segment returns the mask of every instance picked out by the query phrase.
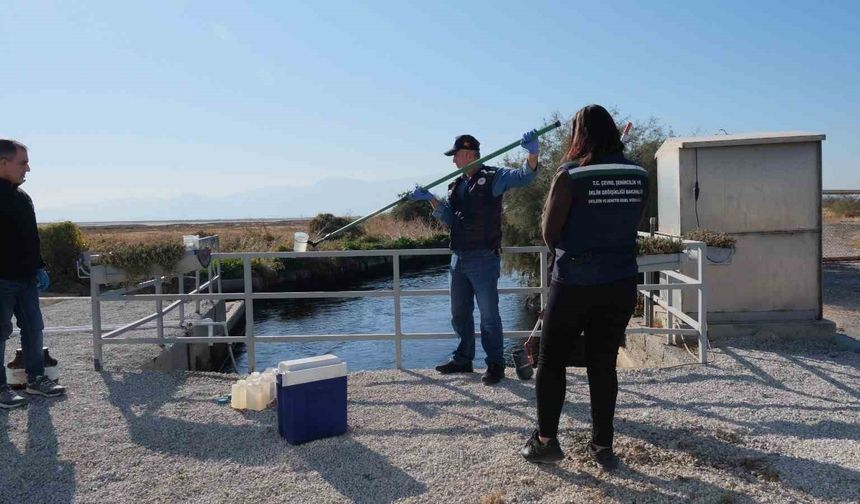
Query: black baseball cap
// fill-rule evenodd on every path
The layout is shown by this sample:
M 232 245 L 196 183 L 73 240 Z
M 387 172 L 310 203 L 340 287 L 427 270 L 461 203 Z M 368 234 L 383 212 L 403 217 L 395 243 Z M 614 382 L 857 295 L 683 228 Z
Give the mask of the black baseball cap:
M 457 150 L 464 149 L 476 151 L 479 151 L 480 144 L 478 140 L 474 137 L 467 134 L 456 136 L 453 148 L 445 152 L 445 156 L 453 156 Z

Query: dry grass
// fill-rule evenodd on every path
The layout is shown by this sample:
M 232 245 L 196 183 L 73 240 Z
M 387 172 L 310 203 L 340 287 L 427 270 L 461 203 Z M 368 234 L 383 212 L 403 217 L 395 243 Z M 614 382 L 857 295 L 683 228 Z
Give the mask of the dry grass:
M 308 220 L 293 220 L 291 221 L 194 224 L 175 224 L 160 226 L 119 226 L 82 228 L 89 250 L 96 251 L 110 250 L 117 243 L 130 244 L 153 243 L 161 241 L 174 241 L 181 242 L 183 235 L 196 234 L 203 236 L 219 235 L 221 242 L 221 251 L 237 251 L 244 250 L 267 251 L 275 250 L 279 245 L 292 246 L 293 234 L 298 231 L 306 231 Z
M 440 224 L 433 223 L 432 225 L 420 220 L 408 221 L 399 221 L 389 214 L 386 214 L 376 217 L 364 223 L 364 228 L 367 235 L 378 236 L 392 238 L 404 237 L 414 239 L 424 238 L 435 234 L 447 232 Z
M 275 251 L 280 245 L 292 249 L 294 233 L 298 231 L 307 232 L 309 220 L 291 220 L 289 221 L 197 224 L 173 224 L 161 226 L 143 226 L 139 225 L 81 228 L 90 251 L 101 252 L 114 249 L 118 244 L 139 244 L 172 241 L 181 242 L 183 235 L 196 234 L 202 236 L 219 235 L 221 242 L 221 250 L 225 252 L 240 251 Z M 439 225 L 433 225 L 418 221 L 399 221 L 386 214 L 374 218 L 364 223 L 365 234 L 387 238 L 405 237 L 415 239 L 431 236 L 446 231 Z

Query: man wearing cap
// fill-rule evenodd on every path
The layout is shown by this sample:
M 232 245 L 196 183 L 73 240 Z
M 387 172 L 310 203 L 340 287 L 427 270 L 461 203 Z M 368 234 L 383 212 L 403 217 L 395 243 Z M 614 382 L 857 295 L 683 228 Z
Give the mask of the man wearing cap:
M 523 135 L 521 146 L 528 151 L 527 160 L 520 169 L 510 169 L 479 165 L 473 167 L 449 184 L 447 201 L 438 199 L 426 189 L 417 186 L 409 195 L 410 200 L 430 200 L 434 216 L 449 227 L 452 256 L 450 270 L 450 283 L 452 326 L 459 339 L 459 344 L 450 361 L 435 368 L 442 374 L 473 372 L 475 346 L 473 312 L 476 299 L 480 313 L 481 342 L 486 355 L 487 370 L 482 377 L 482 382 L 487 385 L 497 384 L 504 376 L 503 333 L 498 304 L 498 279 L 500 275 L 500 259 L 502 208 L 502 196 L 507 190 L 528 185 L 534 179 L 538 168 L 539 146 L 537 132 L 533 130 Z M 480 158 L 480 142 L 471 135 L 456 136 L 453 148 L 444 153 L 452 157 L 456 167 L 461 168 Z

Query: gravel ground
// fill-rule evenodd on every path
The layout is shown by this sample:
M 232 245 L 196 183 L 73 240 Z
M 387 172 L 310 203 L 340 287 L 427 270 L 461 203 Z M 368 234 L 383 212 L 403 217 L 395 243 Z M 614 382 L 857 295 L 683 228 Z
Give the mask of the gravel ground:
M 623 466 L 616 474 L 603 474 L 581 453 L 588 436 L 587 386 L 583 372 L 570 372 L 568 399 L 562 420 L 561 442 L 569 457 L 557 466 L 534 466 L 523 461 L 516 453 L 534 425 L 534 383 L 508 379 L 494 389 L 482 386 L 478 375 L 443 377 L 426 370 L 359 372 L 349 375 L 349 434 L 292 448 L 278 437 L 275 411 L 237 412 L 213 400 L 228 391 L 234 376 L 205 373 L 140 371 L 133 360 L 146 361 L 152 350 L 110 347 L 105 350 L 105 372 L 92 371 L 90 335 L 46 335 L 46 342 L 62 362 L 62 382 L 70 388 L 66 399 L 34 399 L 27 409 L 0 413 L 0 502 L 97 502 L 101 503 L 228 502 L 611 502 L 859 502 L 860 492 L 860 352 L 830 343 L 782 343 L 761 337 L 754 345 L 740 340 L 722 342 L 707 366 L 621 371 L 615 445 Z M 49 325 L 75 325 L 88 314 L 72 301 L 45 307 Z M 856 283 L 828 287 L 828 309 L 851 314 L 856 301 Z M 849 338 L 860 335 L 855 310 L 851 324 L 838 320 Z M 128 317 L 132 308 L 113 305 L 110 317 Z M 828 270 L 827 279 L 860 274 L 856 268 L 845 272 Z
M 823 293 L 825 301 L 824 312 L 824 317 L 837 322 L 838 330 L 845 335 L 856 337 L 860 336 L 860 293 L 860 262 L 840 262 L 836 263 L 825 263 L 823 267 Z
M 825 258 L 834 257 L 855 257 L 860 256 L 860 248 L 858 248 L 858 242 L 860 242 L 860 220 L 856 219 L 844 219 L 837 222 L 824 222 L 822 233 L 823 254 Z

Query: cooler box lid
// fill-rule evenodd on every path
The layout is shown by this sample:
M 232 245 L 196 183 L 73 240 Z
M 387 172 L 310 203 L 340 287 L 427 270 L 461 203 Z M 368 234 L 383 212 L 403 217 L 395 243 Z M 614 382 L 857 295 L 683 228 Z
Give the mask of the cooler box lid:
M 279 372 L 283 373 L 296 371 L 318 367 L 334 365 L 343 362 L 340 358 L 332 354 L 327 354 L 325 355 L 305 358 L 285 361 L 281 361 L 278 365 Z
M 306 383 L 347 376 L 347 367 L 345 362 L 340 363 L 327 366 L 316 367 L 297 371 L 289 371 L 281 374 L 281 383 L 282 387 L 286 387 Z

